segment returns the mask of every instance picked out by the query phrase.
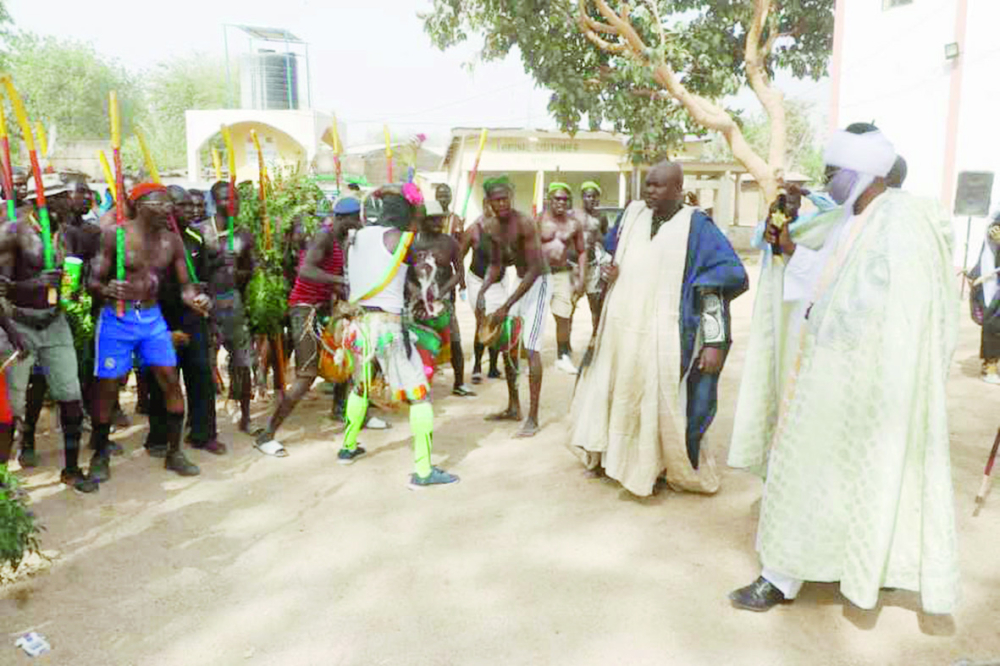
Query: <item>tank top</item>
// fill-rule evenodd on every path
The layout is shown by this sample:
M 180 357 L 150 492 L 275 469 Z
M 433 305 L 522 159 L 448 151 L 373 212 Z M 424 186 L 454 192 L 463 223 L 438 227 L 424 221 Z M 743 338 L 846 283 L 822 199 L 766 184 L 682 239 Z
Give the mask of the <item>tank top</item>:
M 303 278 L 300 273 L 296 278 L 293 288 L 289 296 L 289 305 L 305 304 L 314 305 L 329 302 L 336 285 L 316 283 Z M 333 247 L 323 258 L 319 267 L 326 273 L 336 276 L 342 276 L 344 267 L 344 254 L 339 244 L 335 240 Z M 298 268 L 300 272 L 307 253 L 306 249 L 299 252 Z
M 381 283 L 385 278 L 394 264 L 393 254 L 386 249 L 383 235 L 392 228 L 381 226 L 370 226 L 357 231 L 349 250 L 348 271 L 352 302 L 359 299 Z M 404 291 L 407 267 L 403 265 L 383 289 L 370 298 L 357 301 L 361 306 L 376 308 L 395 314 L 401 314 L 404 306 Z

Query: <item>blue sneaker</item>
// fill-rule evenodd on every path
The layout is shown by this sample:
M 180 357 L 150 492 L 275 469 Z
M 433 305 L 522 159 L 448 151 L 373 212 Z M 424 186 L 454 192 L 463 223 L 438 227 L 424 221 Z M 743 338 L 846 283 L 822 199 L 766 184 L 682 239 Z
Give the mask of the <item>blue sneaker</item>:
M 353 450 L 349 450 L 343 447 L 338 453 L 338 463 L 345 465 L 349 465 L 356 461 L 358 458 L 363 457 L 366 453 L 365 448 L 359 445 Z
M 460 480 L 458 476 L 453 474 L 448 473 L 436 467 L 432 467 L 431 473 L 426 477 L 421 477 L 414 473 L 410 475 L 409 488 L 412 490 L 421 490 L 436 485 L 444 485 L 456 483 Z

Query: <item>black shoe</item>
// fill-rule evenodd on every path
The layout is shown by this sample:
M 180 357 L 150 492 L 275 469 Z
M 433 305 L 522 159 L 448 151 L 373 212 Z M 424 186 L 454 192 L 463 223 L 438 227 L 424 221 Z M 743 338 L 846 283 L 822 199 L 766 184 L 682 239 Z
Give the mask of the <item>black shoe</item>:
M 85 493 L 93 493 L 99 489 L 99 484 L 95 481 L 87 477 L 79 467 L 63 469 L 60 475 L 60 481 L 64 484 L 71 487 L 80 492 Z
M 503 378 L 499 370 L 494 368 L 489 370 L 487 377 L 490 379 L 498 379 Z
M 731 592 L 728 596 L 733 606 L 740 609 L 758 612 L 764 612 L 779 604 L 791 603 L 778 588 L 761 576 L 750 585 Z
M 165 469 L 175 472 L 181 476 L 196 476 L 200 474 L 200 469 L 186 458 L 183 453 L 179 451 L 166 454 Z
M 99 483 L 107 482 L 111 478 L 110 469 L 110 458 L 109 454 L 95 453 L 91 459 L 88 475 L 89 480 Z
M 18 461 L 22 468 L 33 468 L 38 466 L 39 461 L 38 455 L 34 448 L 22 448 L 18 456 Z
M 161 459 L 166 458 L 167 452 L 167 445 L 146 445 L 145 447 L 149 456 L 155 458 L 159 458 Z

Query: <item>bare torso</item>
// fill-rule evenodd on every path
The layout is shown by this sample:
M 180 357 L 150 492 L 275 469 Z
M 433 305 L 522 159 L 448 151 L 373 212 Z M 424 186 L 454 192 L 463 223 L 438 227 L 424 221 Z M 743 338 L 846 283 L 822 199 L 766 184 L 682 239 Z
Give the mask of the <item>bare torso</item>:
M 574 236 L 584 228 L 584 224 L 577 211 L 568 211 L 565 216 L 559 217 L 553 215 L 550 211 L 546 211 L 539 220 L 538 226 L 542 250 L 551 270 L 558 270 L 568 268 L 571 259 L 575 259 L 575 253 L 571 251 L 574 246 Z
M 201 234 L 208 249 L 214 253 L 218 253 L 223 260 L 207 279 L 211 294 L 223 294 L 236 289 L 243 291 L 253 274 L 255 243 L 253 236 L 245 230 L 236 229 L 231 252 L 230 248 L 227 223 L 214 218 L 201 223 L 193 228 Z

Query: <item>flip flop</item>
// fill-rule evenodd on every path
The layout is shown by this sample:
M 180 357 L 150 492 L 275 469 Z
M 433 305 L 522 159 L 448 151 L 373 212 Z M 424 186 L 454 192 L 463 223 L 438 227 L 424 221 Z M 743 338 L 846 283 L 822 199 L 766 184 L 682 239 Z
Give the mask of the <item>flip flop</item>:
M 254 445 L 262 454 L 280 458 L 287 457 L 289 454 L 282 444 L 276 440 L 270 440 L 263 443 L 255 443 Z
M 370 417 L 364 425 L 363 428 L 371 430 L 386 430 L 392 426 L 378 417 Z

